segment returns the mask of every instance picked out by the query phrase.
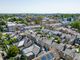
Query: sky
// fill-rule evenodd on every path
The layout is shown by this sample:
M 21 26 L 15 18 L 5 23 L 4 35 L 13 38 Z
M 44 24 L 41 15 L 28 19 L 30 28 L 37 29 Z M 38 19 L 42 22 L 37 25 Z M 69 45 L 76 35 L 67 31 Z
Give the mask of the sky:
M 0 13 L 80 13 L 80 0 L 0 0 Z

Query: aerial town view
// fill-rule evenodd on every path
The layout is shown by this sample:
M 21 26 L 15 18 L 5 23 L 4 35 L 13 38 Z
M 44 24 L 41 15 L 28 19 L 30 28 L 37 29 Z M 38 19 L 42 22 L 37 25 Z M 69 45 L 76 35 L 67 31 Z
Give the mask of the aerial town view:
M 0 60 L 80 60 L 80 1 L 76 0 L 43 0 L 10 0 L 0 0 Z

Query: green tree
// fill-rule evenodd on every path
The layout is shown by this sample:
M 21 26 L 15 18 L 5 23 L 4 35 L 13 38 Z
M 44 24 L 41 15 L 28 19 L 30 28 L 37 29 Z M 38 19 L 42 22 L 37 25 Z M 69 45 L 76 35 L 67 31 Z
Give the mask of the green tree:
M 6 25 L 5 21 L 0 21 L 0 25 Z
M 21 56 L 20 60 L 27 60 L 27 57 L 25 55 L 21 55 Z
M 80 21 L 75 21 L 70 24 L 71 26 L 72 27 L 78 29 L 80 32 Z
M 14 43 L 18 40 L 17 39 L 15 36 L 13 39 L 12 37 L 9 41 L 10 44 Z
M 79 54 L 80 52 L 80 45 L 79 47 Z
M 2 32 L 0 32 L 0 41 L 2 37 Z
M 10 48 L 8 50 L 8 57 L 12 57 L 16 56 L 19 52 L 19 49 L 15 46 L 10 46 Z
M 60 37 L 56 36 L 55 38 L 55 42 L 59 44 L 61 41 Z
M 76 49 L 76 52 L 79 53 L 80 53 L 80 47 L 79 45 Z
M 15 60 L 14 57 L 11 57 L 7 60 Z
M 9 41 L 8 40 L 4 40 L 4 44 L 7 45 L 9 44 Z
M 35 22 L 34 20 L 35 24 L 40 24 L 41 22 L 41 20 L 35 20 Z
M 0 26 L 0 32 L 3 32 L 4 30 L 3 26 L 1 24 Z
M 10 34 L 8 34 L 4 33 L 3 35 L 4 39 L 3 40 L 5 39 L 10 40 Z

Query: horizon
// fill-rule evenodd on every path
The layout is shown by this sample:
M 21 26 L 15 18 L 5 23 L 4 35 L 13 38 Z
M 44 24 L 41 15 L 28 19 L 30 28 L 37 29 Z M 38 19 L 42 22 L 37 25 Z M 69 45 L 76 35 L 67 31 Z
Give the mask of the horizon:
M 11 12 L 3 13 L 5 12 L 0 12 L 0 14 L 80 14 L 79 12 L 77 13 L 67 13 L 63 12 L 59 13 L 40 13 L 42 12 L 38 13 L 34 12 L 35 13 L 29 12 L 30 13 L 24 12 Z
M 80 13 L 25 13 L 19 12 L 21 13 L 0 13 L 1 14 L 44 14 L 42 15 L 47 14 L 80 14 Z
M 21 0 L 13 0 L 15 1 L 11 0 L 13 1 L 9 0 L 0 0 L 0 14 L 7 14 L 5 13 L 10 14 L 18 14 L 23 13 L 27 14 L 25 13 L 29 14 L 27 13 L 32 14 L 57 14 L 58 13 L 63 14 L 67 14 L 65 13 L 70 14 L 78 14 L 76 13 L 80 14 L 80 7 L 79 9 L 80 6 L 80 2 L 79 4 L 80 1 L 78 0 L 60 0 L 62 1 L 58 0 L 42 0 L 44 1 L 38 0 L 26 0 L 28 1 L 24 0 L 20 1 Z

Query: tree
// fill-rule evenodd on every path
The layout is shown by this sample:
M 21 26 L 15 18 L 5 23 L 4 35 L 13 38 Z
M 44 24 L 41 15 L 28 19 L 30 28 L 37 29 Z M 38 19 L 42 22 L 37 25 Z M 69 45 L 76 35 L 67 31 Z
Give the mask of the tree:
M 3 41 L 5 39 L 10 40 L 10 34 L 8 34 L 4 33 L 3 36 Z
M 15 43 L 17 40 L 17 38 L 15 36 L 13 39 L 12 37 L 9 41 L 9 44 Z
M 4 28 L 0 25 L 0 32 L 3 32 Z
M 41 20 L 35 20 L 35 22 L 34 20 L 35 24 L 40 24 L 41 22 Z
M 80 32 L 80 21 L 75 21 L 70 24 L 71 26 L 72 27 L 78 29 Z
M 79 47 L 79 54 L 80 52 L 80 45 Z
M 14 57 L 11 57 L 7 60 L 15 60 Z
M 55 38 L 55 42 L 59 44 L 61 41 L 60 37 L 56 36 Z
M 76 49 L 76 52 L 79 53 L 80 53 L 80 47 L 79 45 Z
M 9 42 L 8 40 L 4 40 L 4 42 L 3 42 L 6 46 L 7 44 L 8 46 Z
M 27 57 L 25 55 L 21 55 L 21 56 L 20 60 L 27 60 Z
M 19 52 L 19 49 L 15 46 L 10 46 L 10 48 L 8 50 L 8 57 L 12 57 L 16 56 Z
M 0 25 L 6 25 L 5 21 L 0 21 Z
M 0 32 L 0 41 L 2 37 L 2 32 Z

